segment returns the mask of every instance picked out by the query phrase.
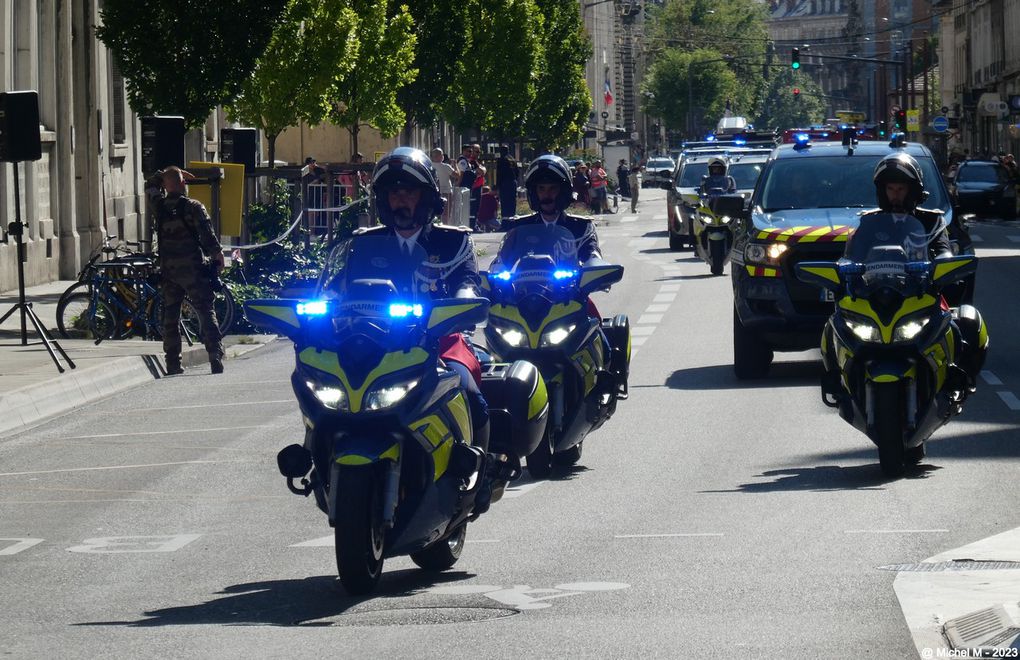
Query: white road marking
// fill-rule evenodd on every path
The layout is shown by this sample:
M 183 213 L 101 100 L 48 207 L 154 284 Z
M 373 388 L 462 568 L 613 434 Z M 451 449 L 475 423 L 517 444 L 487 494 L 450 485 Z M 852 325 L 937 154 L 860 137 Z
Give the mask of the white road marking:
M 655 324 L 661 323 L 664 314 L 642 314 L 637 322 L 638 325 Z
M 629 241 L 628 244 L 629 247 L 646 247 L 653 243 L 655 239 L 649 238 L 634 238 Z
M 34 538 L 0 538 L 0 542 L 7 541 L 14 541 L 15 543 L 0 550 L 0 556 L 11 556 L 30 548 L 43 542 L 44 539 Z
M 65 437 L 55 439 L 59 440 L 95 439 L 130 436 L 144 436 L 170 434 L 192 433 L 199 434 L 206 432 L 233 431 L 244 429 L 253 429 L 264 428 L 263 424 L 254 426 L 244 426 L 222 427 L 195 429 L 135 432 L 103 434 Z
M 661 285 L 659 291 L 663 293 L 668 292 L 676 292 L 680 290 L 682 285 L 678 283 L 670 283 Z
M 614 535 L 614 539 L 630 539 L 653 538 L 669 538 L 692 537 L 721 537 L 725 535 L 721 533 L 663 533 L 661 534 L 638 534 Z
M 295 399 L 287 399 L 283 400 L 254 401 L 206 404 L 201 404 L 144 408 L 129 408 L 121 410 L 99 411 L 81 411 L 87 414 L 100 415 L 123 414 L 133 414 L 137 412 L 162 411 L 174 410 L 245 406 L 285 403 L 293 404 Z
M 1003 385 L 1002 381 L 989 370 L 984 370 L 980 372 L 982 379 L 989 385 L 994 386 Z
M 935 533 L 947 533 L 951 530 L 945 529 L 921 529 L 877 530 L 845 530 L 845 534 L 912 534 Z
M 549 608 L 552 604 L 546 601 L 564 597 L 581 595 L 585 593 L 626 589 L 631 586 L 626 583 L 598 582 L 561 583 L 552 588 L 533 588 L 528 585 L 514 585 L 510 587 L 487 585 L 454 585 L 429 588 L 428 593 L 438 595 L 474 595 L 481 594 L 490 599 L 505 605 L 508 605 L 520 610 L 533 610 Z
M 671 303 L 676 299 L 677 295 L 676 293 L 660 293 L 655 296 L 652 301 L 654 303 Z
M 466 543 L 483 544 L 487 544 L 498 543 L 501 541 L 497 539 L 466 539 Z
M 621 218 L 621 222 L 627 223 L 628 222 L 633 222 L 637 220 L 639 216 L 624 216 Z
M 998 391 L 997 394 L 1010 410 L 1015 411 L 1020 411 L 1020 400 L 1011 391 Z
M 652 304 L 647 307 L 645 311 L 647 313 L 662 313 L 668 311 L 670 306 L 669 304 Z
M 649 337 L 645 336 L 640 337 L 632 337 L 631 342 L 632 346 L 641 346 L 646 342 Z
M 527 493 L 541 485 L 544 482 L 538 481 L 518 485 L 508 486 L 505 490 L 502 499 L 511 499 L 519 497 Z
M 660 221 L 668 219 L 667 218 L 667 214 L 665 213 L 659 213 L 661 214 L 656 214 L 652 216 L 652 220 L 656 221 Z
M 100 554 L 146 553 L 173 552 L 200 538 L 201 534 L 183 534 L 170 536 L 121 536 L 85 539 L 81 545 L 66 549 L 70 552 Z
M 636 326 L 631 328 L 631 333 L 632 337 L 647 336 L 653 334 L 657 326 Z
M 290 545 L 289 547 L 332 547 L 335 543 L 335 537 L 332 535 L 327 536 L 311 540 Z
M 126 469 L 163 467 L 185 465 L 226 464 L 235 463 L 254 463 L 262 461 L 249 460 L 245 461 L 239 460 L 198 460 L 194 461 L 185 461 L 164 463 L 90 467 L 47 470 L 6 473 L 0 473 L 0 477 L 7 477 L 63 473 Z

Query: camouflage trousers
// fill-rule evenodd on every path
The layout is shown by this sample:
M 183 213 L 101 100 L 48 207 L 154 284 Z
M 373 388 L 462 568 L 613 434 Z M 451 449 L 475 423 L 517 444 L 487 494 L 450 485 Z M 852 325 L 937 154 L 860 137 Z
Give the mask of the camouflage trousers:
M 210 283 L 201 266 L 188 264 L 188 267 L 163 267 L 162 289 L 163 299 L 163 346 L 168 364 L 180 365 L 182 345 L 180 322 L 182 305 L 186 296 L 198 315 L 201 328 L 201 339 L 208 353 L 210 361 L 222 359 L 224 352 L 214 306 L 214 295 Z

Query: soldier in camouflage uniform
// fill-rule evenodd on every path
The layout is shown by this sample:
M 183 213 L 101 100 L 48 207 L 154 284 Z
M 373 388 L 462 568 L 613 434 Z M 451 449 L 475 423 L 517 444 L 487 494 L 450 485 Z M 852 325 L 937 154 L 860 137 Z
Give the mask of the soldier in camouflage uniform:
M 163 343 L 168 374 L 182 374 L 180 322 L 182 304 L 186 295 L 199 315 L 203 342 L 208 353 L 212 374 L 223 373 L 223 346 L 213 305 L 214 295 L 212 287 L 211 268 L 221 271 L 224 266 L 222 248 L 212 229 L 209 216 L 201 203 L 186 197 L 185 172 L 173 165 L 162 172 L 162 187 L 166 192 L 165 199 L 156 185 L 157 181 L 150 179 L 147 189 L 154 204 L 163 297 Z

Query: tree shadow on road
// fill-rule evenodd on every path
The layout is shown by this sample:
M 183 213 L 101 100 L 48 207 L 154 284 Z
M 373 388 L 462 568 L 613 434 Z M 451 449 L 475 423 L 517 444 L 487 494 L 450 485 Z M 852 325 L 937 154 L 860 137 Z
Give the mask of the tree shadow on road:
M 732 365 L 713 365 L 677 370 L 666 379 L 665 385 L 671 389 L 688 390 L 727 389 L 750 389 L 784 387 L 818 387 L 822 370 L 821 361 L 811 360 L 809 361 L 777 362 L 773 364 L 767 378 L 752 380 L 740 380 L 735 376 Z
M 473 573 L 462 571 L 431 573 L 416 569 L 403 569 L 382 574 L 376 593 L 369 597 L 348 597 L 335 576 L 319 576 L 287 580 L 275 580 L 240 584 L 227 586 L 212 599 L 203 603 L 146 611 L 143 618 L 132 621 L 108 621 L 86 622 L 73 624 L 79 626 L 114 626 L 137 627 L 186 625 L 258 625 L 281 626 L 319 625 L 311 622 L 343 614 L 364 603 L 378 604 L 385 599 L 401 598 L 416 595 L 438 584 L 466 580 L 476 577 Z
M 831 465 L 786 468 L 762 472 L 758 477 L 770 480 L 742 484 L 733 489 L 698 491 L 702 493 L 758 493 L 804 491 L 826 492 L 856 490 L 883 490 L 886 484 L 900 479 L 884 476 L 877 462 L 877 451 L 873 453 L 875 462 L 871 464 L 844 467 Z M 941 467 L 923 463 L 916 466 L 910 466 L 902 479 L 923 479 Z

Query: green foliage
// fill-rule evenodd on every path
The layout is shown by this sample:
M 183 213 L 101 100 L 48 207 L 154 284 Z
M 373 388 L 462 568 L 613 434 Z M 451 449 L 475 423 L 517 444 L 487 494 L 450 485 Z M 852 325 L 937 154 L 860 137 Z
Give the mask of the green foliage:
M 119 63 L 126 79 L 128 100 L 133 110 L 142 115 L 182 115 L 190 127 L 200 126 L 217 105 L 228 104 L 240 93 L 242 84 L 249 76 L 270 40 L 275 26 L 289 0 L 179 0 L 173 3 L 162 0 L 104 0 L 101 12 L 102 25 L 96 27 L 97 36 L 110 50 Z
M 659 56 L 649 69 L 643 85 L 646 109 L 651 115 L 662 118 L 668 129 L 687 129 L 687 111 L 691 110 L 695 133 L 714 127 L 718 119 L 723 116 L 727 101 L 741 96 L 740 84 L 735 73 L 729 69 L 720 52 L 704 49 L 687 52 L 676 49 L 668 49 Z
M 244 80 L 241 95 L 228 110 L 231 118 L 264 131 L 271 142 L 286 128 L 303 120 L 314 125 L 325 119 L 329 109 L 327 95 L 332 88 L 341 84 L 354 63 L 358 45 L 353 31 L 358 18 L 349 7 L 347 0 L 292 0 L 273 34 L 267 49 L 259 58 L 253 74 Z
M 421 125 L 433 124 L 442 117 L 442 106 L 450 96 L 456 79 L 465 74 L 465 59 L 458 56 L 457 47 L 464 39 L 467 22 L 467 3 L 460 0 L 414 0 L 409 9 L 414 22 L 417 40 L 412 67 L 418 71 L 417 77 L 403 86 L 397 94 L 399 104 L 406 114 L 406 120 Z
M 541 57 L 534 101 L 528 111 L 526 133 L 534 138 L 539 151 L 557 149 L 577 142 L 580 138 L 592 107 L 592 102 L 585 75 L 586 64 L 592 53 L 591 41 L 585 31 L 577 0 L 535 0 L 537 10 L 544 18 L 540 35 Z
M 520 135 L 529 109 L 536 96 L 536 71 L 540 61 L 543 18 L 536 8 L 535 0 L 503 0 L 499 2 L 484 0 L 465 0 L 468 7 L 467 35 L 460 56 L 467 60 L 464 74 L 456 79 L 445 114 L 460 129 L 478 128 L 502 138 Z
M 415 79 L 419 72 L 412 66 L 417 38 L 413 19 L 406 5 L 395 7 L 388 13 L 388 0 L 350 0 L 350 5 L 357 16 L 355 33 L 358 44 L 358 55 L 352 71 L 338 84 L 334 85 L 329 94 L 330 106 L 330 120 L 337 125 L 347 127 L 353 138 L 353 148 L 357 150 L 357 135 L 362 125 L 367 124 L 377 128 L 383 136 L 394 136 L 404 124 L 405 113 L 397 103 L 397 93 L 402 87 Z
M 762 111 L 755 123 L 758 128 L 777 128 L 784 130 L 789 128 L 804 127 L 824 121 L 826 104 L 822 89 L 808 76 L 785 68 L 772 77 L 764 101 Z M 799 98 L 795 98 L 792 90 L 796 87 L 800 89 Z

